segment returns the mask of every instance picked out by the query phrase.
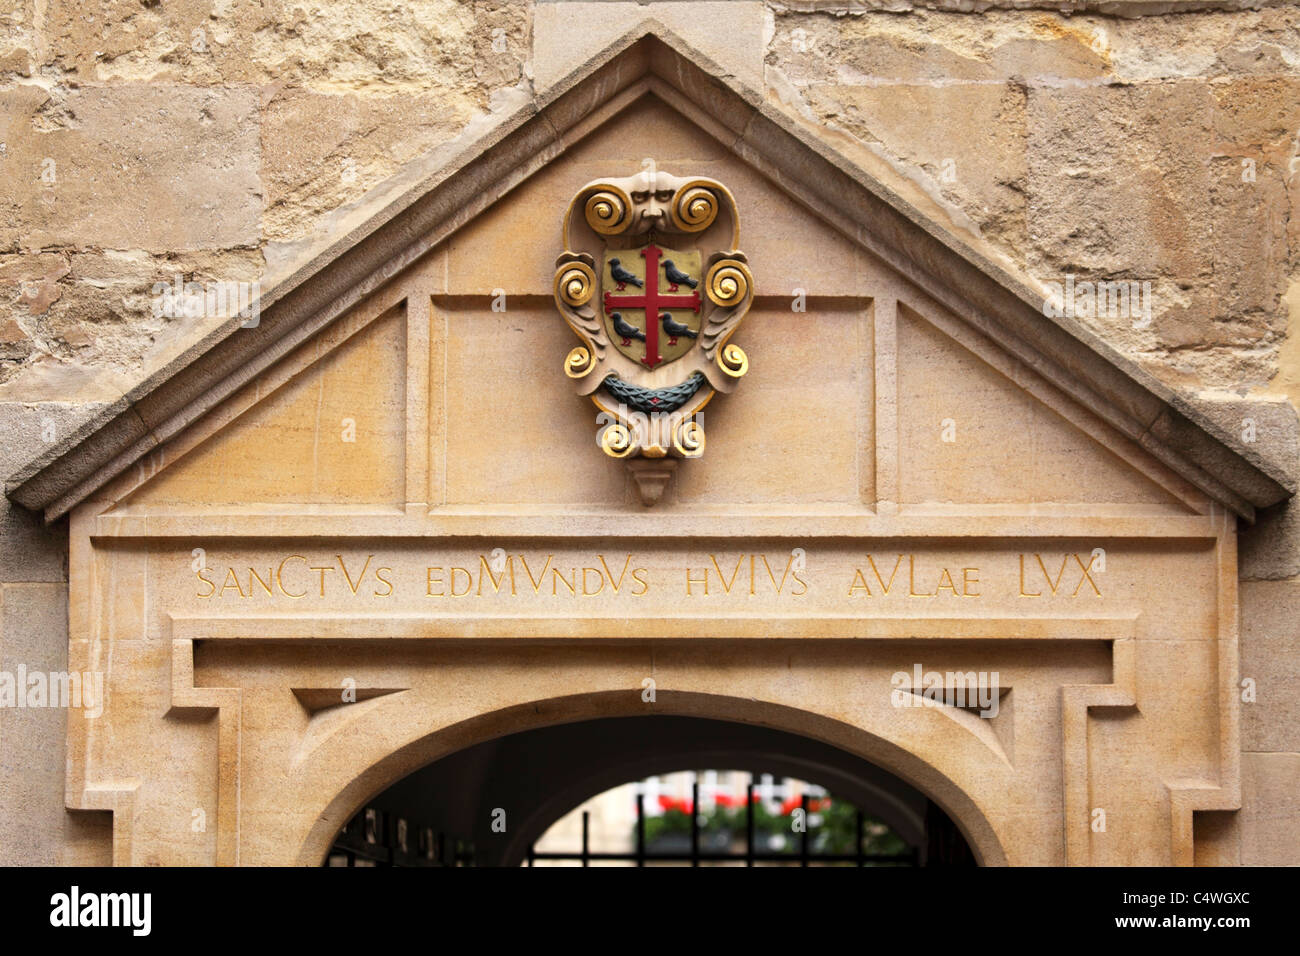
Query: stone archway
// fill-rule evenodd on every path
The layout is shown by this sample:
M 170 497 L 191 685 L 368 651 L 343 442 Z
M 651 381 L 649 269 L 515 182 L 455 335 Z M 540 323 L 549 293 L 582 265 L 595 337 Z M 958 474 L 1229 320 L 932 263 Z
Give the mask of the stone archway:
M 711 694 L 668 693 L 654 703 L 654 716 L 684 716 L 700 723 L 737 722 L 748 716 L 745 726 L 779 730 L 789 741 L 762 738 L 747 748 L 732 742 L 694 748 L 677 745 L 662 752 L 632 753 L 575 776 L 530 809 L 512 830 L 497 858 L 517 864 L 549 823 L 584 799 L 636 776 L 676 769 L 683 760 L 716 758 L 728 767 L 760 761 L 767 770 L 805 775 L 819 783 L 840 785 L 842 794 L 872 808 L 897 830 L 918 841 L 925 834 L 924 803 L 906 807 L 903 801 L 913 793 L 934 801 L 952 820 L 981 865 L 1006 865 L 1006 853 L 992 825 L 974 801 L 936 768 L 920 768 L 914 757 L 870 733 L 808 711 Z M 379 794 L 409 776 L 406 767 L 430 753 L 440 754 L 427 764 L 502 737 L 499 727 L 511 728 L 504 736 L 527 735 L 533 730 L 575 725 L 585 714 L 630 721 L 648 716 L 644 702 L 628 705 L 626 693 L 596 694 L 534 702 L 476 719 L 473 728 L 460 725 L 429 734 L 377 763 L 332 799 L 310 830 L 294 862 L 305 866 L 320 863 L 338 832 L 337 819 L 347 820 Z M 909 773 L 927 780 L 927 791 L 912 790 Z M 834 761 L 833 752 L 858 758 L 864 766 Z M 901 785 L 881 799 L 892 775 Z M 863 779 L 863 770 L 878 772 L 874 782 Z M 446 739 L 458 741 L 449 751 Z M 809 753 L 809 744 L 822 745 Z M 801 738 L 805 746 L 791 745 Z
M 589 799 L 626 783 L 685 770 L 710 769 L 750 775 L 792 778 L 817 785 L 886 827 L 914 852 L 916 861 L 931 865 L 931 850 L 938 851 L 940 863 L 974 862 L 974 857 L 955 823 L 930 799 L 897 776 L 843 750 L 798 734 L 727 720 L 646 713 L 638 716 L 600 718 L 511 733 L 451 754 L 403 778 L 366 805 L 384 814 L 390 825 L 387 839 L 396 839 L 395 820 L 406 820 L 407 833 L 423 829 L 428 844 L 445 848 L 449 839 L 474 847 L 472 858 L 478 865 L 518 865 L 554 822 Z M 499 808 L 508 819 L 482 814 L 484 807 Z

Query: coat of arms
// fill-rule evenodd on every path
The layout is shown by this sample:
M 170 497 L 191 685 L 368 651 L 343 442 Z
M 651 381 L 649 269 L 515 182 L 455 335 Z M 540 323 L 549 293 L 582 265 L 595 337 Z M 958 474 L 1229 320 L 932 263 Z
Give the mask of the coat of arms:
M 743 253 L 738 251 L 739 223 L 735 200 L 722 184 L 711 179 L 672 176 L 647 163 L 647 168 L 632 177 L 594 181 L 581 189 L 570 204 L 563 223 L 564 251 L 557 260 L 554 289 L 558 309 L 581 342 L 566 357 L 565 372 L 600 410 L 599 446 L 611 457 L 627 459 L 644 504 L 658 501 L 679 458 L 700 458 L 706 445 L 700 413 L 716 391 L 729 392 L 749 366 L 744 351 L 728 341 L 753 302 L 753 280 Z

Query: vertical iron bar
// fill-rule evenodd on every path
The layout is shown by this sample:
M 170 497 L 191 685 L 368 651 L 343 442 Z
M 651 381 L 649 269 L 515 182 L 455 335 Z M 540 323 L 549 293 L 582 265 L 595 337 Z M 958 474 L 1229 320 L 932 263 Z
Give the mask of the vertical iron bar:
M 589 866 L 589 811 L 584 810 L 582 814 L 582 855 L 581 866 L 585 867 Z
M 691 867 L 698 867 L 700 862 L 699 857 L 699 793 L 698 780 L 692 782 L 691 823 Z
M 865 862 L 863 846 L 864 838 L 864 815 L 860 809 L 856 811 L 856 822 L 855 865 L 859 867 L 863 867 Z
M 800 804 L 803 820 L 803 829 L 800 842 L 800 865 L 804 867 L 808 867 L 809 853 L 809 838 L 808 797 L 806 791 L 801 797 Z
M 745 866 L 750 867 L 754 866 L 754 833 L 753 802 L 754 790 L 752 773 L 746 788 L 746 843 Z
M 644 867 L 646 854 L 645 843 L 645 817 L 644 794 L 639 792 L 636 797 L 637 807 L 636 859 L 636 867 Z

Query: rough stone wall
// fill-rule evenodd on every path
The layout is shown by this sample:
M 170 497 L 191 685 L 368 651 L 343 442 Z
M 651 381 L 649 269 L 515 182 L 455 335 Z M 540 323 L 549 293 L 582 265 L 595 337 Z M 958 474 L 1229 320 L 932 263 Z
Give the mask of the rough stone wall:
M 114 0 L 90 5 L 72 0 L 4 0 L 0 14 L 0 212 L 0 397 L 21 400 L 95 400 L 129 386 L 195 333 L 194 322 L 154 315 L 152 286 L 179 274 L 199 282 L 256 280 L 289 248 L 413 159 L 435 150 L 488 110 L 494 93 L 520 82 L 529 54 L 530 8 L 524 0 L 330 3 Z
M 979 15 L 918 10 L 904 15 L 781 12 L 766 61 L 795 90 L 800 108 L 867 144 L 942 203 L 955 207 L 954 218 L 996 246 L 1024 272 L 1041 279 L 1150 279 L 1154 290 L 1151 326 L 1137 329 L 1127 317 L 1083 320 L 1166 381 L 1184 389 L 1260 390 L 1273 384 L 1299 398 L 1294 370 L 1282 374 L 1288 303 L 1300 308 L 1300 185 L 1296 181 L 1300 124 L 1300 9 L 1280 8 L 1251 12 L 1206 12 L 1127 19 L 1030 11 L 992 11 Z
M 540 10 L 529 0 L 372 0 L 236 3 L 231 0 L 0 0 L 0 382 L 5 474 L 79 418 L 84 406 L 116 397 L 204 332 L 200 321 L 155 315 L 152 287 L 179 274 L 198 282 L 273 279 L 287 264 L 363 212 L 392 178 L 437 158 L 532 92 L 533 26 Z M 1135 280 L 1152 282 L 1152 320 L 1080 316 L 1168 384 L 1207 396 L 1269 396 L 1300 400 L 1300 274 L 1300 10 L 1285 4 L 1170 2 L 792 2 L 765 6 L 757 42 L 769 96 L 931 214 L 1032 280 Z M 1300 673 L 1300 508 L 1279 508 L 1243 537 L 1242 672 L 1258 681 L 1259 700 L 1243 709 L 1243 813 L 1215 824 L 1217 859 L 1300 862 L 1300 714 L 1288 691 Z M 68 824 L 61 815 L 62 725 L 0 714 L 0 862 L 102 858 L 103 822 Z M 65 528 L 43 529 L 2 501 L 0 662 L 64 654 Z M 688 22 L 682 3 L 612 4 L 630 24 L 652 7 L 675 7 L 674 19 Z M 704 49 L 733 42 L 704 23 L 692 40 Z

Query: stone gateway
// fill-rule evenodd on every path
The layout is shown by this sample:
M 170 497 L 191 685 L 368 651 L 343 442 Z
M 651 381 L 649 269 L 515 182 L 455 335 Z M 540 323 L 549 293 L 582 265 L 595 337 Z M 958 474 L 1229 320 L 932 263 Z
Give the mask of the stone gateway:
M 423 767 L 493 741 L 596 719 L 646 717 L 728 722 L 801 738 L 877 768 L 940 808 L 981 865 L 1179 865 L 1232 859 L 1230 818 L 1244 806 L 1239 587 L 1239 531 L 1295 491 L 1292 466 L 1228 429 L 1027 285 L 772 105 L 743 72 L 726 69 L 656 20 L 610 43 L 282 281 L 263 285 L 257 323 L 237 315 L 10 478 L 9 498 L 65 528 L 68 540 L 67 673 L 103 676 L 93 719 L 72 707 L 66 722 L 65 804 L 73 816 L 110 820 L 111 862 L 118 865 L 316 865 L 369 800 Z M 535 831 L 514 830 L 515 809 L 484 805 L 482 826 L 500 862 L 520 862 Z

